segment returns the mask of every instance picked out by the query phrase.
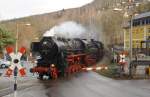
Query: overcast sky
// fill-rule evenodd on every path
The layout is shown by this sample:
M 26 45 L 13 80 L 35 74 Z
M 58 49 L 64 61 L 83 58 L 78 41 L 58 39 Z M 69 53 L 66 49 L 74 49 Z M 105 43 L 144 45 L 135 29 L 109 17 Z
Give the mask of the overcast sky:
M 90 3 L 94 0 L 0 0 L 0 20 L 3 20 L 16 18 L 28 16 L 33 15 L 40 14 L 44 13 L 51 12 L 64 9 L 78 7 L 82 6 L 88 3 Z

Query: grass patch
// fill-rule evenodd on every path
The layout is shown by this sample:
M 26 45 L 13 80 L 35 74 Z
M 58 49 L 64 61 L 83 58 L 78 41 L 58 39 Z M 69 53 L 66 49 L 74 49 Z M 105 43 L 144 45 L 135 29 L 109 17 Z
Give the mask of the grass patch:
M 96 72 L 104 76 L 112 78 L 116 78 L 118 75 L 118 68 L 117 64 L 113 64 L 115 63 L 108 65 L 108 69 L 106 70 L 101 70 Z

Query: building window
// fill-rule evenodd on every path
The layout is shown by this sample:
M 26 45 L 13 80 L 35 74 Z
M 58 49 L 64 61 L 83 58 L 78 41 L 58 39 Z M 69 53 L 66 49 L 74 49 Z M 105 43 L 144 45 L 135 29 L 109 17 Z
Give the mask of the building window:
M 148 20 L 150 25 L 150 18 Z
M 149 24 L 149 19 L 147 17 L 146 22 L 146 24 Z
M 132 26 L 135 26 L 135 22 L 134 20 Z M 131 22 L 130 23 L 131 25 Z
M 145 25 L 145 19 L 142 19 L 142 25 Z
M 141 25 L 141 20 L 134 20 L 133 22 L 133 26 L 137 26 Z
M 138 26 L 141 25 L 141 20 L 138 20 Z

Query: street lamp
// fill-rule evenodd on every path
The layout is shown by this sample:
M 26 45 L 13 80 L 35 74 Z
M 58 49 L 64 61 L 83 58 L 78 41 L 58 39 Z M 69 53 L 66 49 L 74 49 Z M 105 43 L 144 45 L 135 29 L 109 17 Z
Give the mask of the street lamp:
M 16 48 L 16 54 L 18 50 L 18 46 L 19 34 L 19 25 L 31 26 L 30 25 L 32 24 L 28 23 L 17 23 L 16 26 L 16 45 L 15 50 Z
M 132 70 L 131 63 L 132 59 L 133 55 L 132 56 L 133 51 L 132 47 L 133 49 L 132 45 L 133 47 L 132 42 L 133 39 L 132 38 L 133 34 L 132 36 L 133 26 L 133 20 L 136 15 L 139 15 L 137 14 L 132 13 L 130 16 L 130 28 L 129 35 L 130 33 L 129 37 L 130 35 L 130 41 L 129 39 L 130 45 L 129 43 L 130 47 L 130 58 L 129 59 L 130 65 L 129 69 L 130 67 L 129 71 L 129 75 L 132 76 L 132 71 L 131 68 Z
M 116 11 L 125 11 L 124 16 L 125 18 L 129 18 L 130 22 L 130 26 L 129 29 L 130 27 L 129 32 L 129 53 L 130 51 L 129 60 L 129 75 L 132 76 L 132 68 L 131 63 L 133 55 L 132 56 L 133 50 L 133 46 L 132 48 L 133 44 L 132 46 L 132 39 L 133 41 L 132 37 L 133 35 L 132 34 L 133 28 L 133 24 L 134 16 L 138 15 L 139 14 L 135 14 L 134 11 L 135 10 L 134 7 L 135 7 L 133 2 L 135 1 L 133 0 L 128 0 L 130 1 L 126 4 L 128 4 L 126 8 L 125 6 L 125 9 L 114 8 L 113 10 Z M 140 5 L 138 4 L 135 6 L 137 7 Z M 125 32 L 124 32 L 124 36 L 125 35 Z M 125 42 L 126 41 L 124 40 L 124 44 Z M 124 39 L 126 38 L 125 37 L 125 36 L 124 37 Z
M 134 20 L 134 18 L 136 15 L 139 15 L 133 12 L 133 9 L 129 11 L 131 11 L 131 13 L 125 15 L 128 16 L 130 20 L 130 30 L 129 30 L 129 46 L 130 48 L 129 47 L 130 55 L 129 55 L 129 76 L 131 76 L 132 77 L 132 65 L 131 66 L 132 58 L 133 58 L 133 43 L 132 42 L 133 39 L 132 39 L 133 38 L 132 36 L 134 35 L 132 35 L 132 31 L 133 31 L 133 20 Z M 131 4 L 129 6 L 133 6 Z M 130 17 L 129 16 L 130 16 Z

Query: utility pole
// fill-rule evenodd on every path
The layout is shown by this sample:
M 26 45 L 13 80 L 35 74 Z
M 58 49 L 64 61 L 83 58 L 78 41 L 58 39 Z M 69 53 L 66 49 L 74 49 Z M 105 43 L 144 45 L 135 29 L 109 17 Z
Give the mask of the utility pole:
M 131 19 L 130 22 L 130 28 L 129 35 L 130 36 L 129 39 L 130 44 L 129 42 L 130 47 L 130 51 L 129 62 L 129 74 L 132 78 L 132 64 L 131 66 L 132 58 L 132 47 L 133 49 L 132 44 L 132 33 L 133 29 L 132 31 L 133 27 L 133 15 L 131 15 L 130 18 Z
M 132 62 L 133 54 L 132 56 L 133 52 L 133 42 L 132 44 L 133 37 L 132 32 L 133 34 L 133 22 L 135 14 L 134 11 L 134 4 L 133 6 L 134 0 L 129 0 L 129 3 L 128 8 L 130 9 L 128 9 L 130 12 L 130 16 L 129 14 L 130 18 L 130 27 L 129 36 L 129 40 L 130 44 L 129 42 L 130 49 L 129 52 L 130 50 L 129 63 L 129 76 L 132 77 L 132 67 L 133 69 L 131 62 Z
M 15 51 L 16 49 L 15 53 L 17 53 L 18 49 L 18 43 L 19 33 L 18 28 L 18 24 L 16 24 L 16 44 Z

